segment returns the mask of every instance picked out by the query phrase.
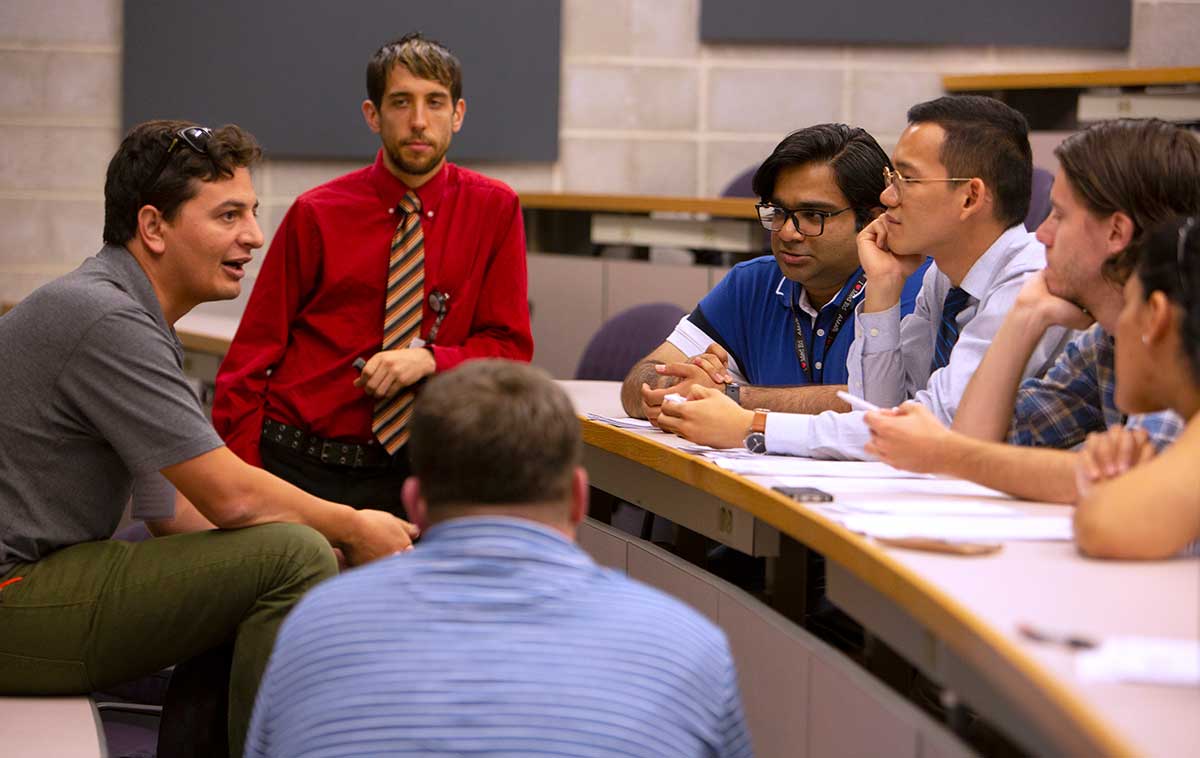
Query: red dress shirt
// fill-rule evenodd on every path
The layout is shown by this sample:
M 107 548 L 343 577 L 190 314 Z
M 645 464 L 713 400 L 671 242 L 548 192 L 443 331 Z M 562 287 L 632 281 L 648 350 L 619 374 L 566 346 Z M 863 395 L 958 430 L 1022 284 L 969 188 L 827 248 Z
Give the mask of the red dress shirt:
M 359 374 L 352 364 L 358 357 L 368 359 L 380 350 L 390 243 L 400 219 L 393 211 L 409 189 L 386 169 L 380 151 L 374 164 L 331 181 L 299 196 L 284 218 L 273 239 L 233 341 L 217 375 L 213 423 L 229 447 L 246 461 L 261 466 L 259 444 L 264 415 L 322 437 L 364 444 L 373 440 L 371 425 L 374 401 L 352 383 Z M 447 370 L 470 358 L 499 357 L 528 361 L 534 352 L 528 311 L 525 237 L 518 197 L 509 186 L 449 163 L 416 192 L 422 201 L 421 220 L 425 242 L 425 290 L 449 293 L 449 310 L 440 327 L 433 350 L 437 371 Z M 426 339 L 435 317 L 426 301 L 420 335 Z

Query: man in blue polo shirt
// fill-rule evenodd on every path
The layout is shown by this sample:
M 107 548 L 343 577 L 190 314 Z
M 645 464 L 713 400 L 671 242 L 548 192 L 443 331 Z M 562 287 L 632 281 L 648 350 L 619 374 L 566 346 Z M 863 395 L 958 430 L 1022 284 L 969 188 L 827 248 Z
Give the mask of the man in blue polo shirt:
M 737 264 L 677 327 L 664 343 L 631 370 L 622 387 L 622 401 L 627 414 L 655 419 L 663 397 L 670 392 L 687 393 L 695 383 L 721 388 L 744 407 L 804 413 L 847 409 L 835 394 L 847 381 L 846 355 L 854 337 L 853 314 L 865 291 L 866 280 L 857 258 L 856 233 L 879 214 L 884 168 L 891 168 L 887 155 L 868 132 L 841 124 L 821 124 L 793 132 L 779 144 L 754 175 L 753 188 L 761 201 L 757 206 L 760 220 L 771 233 L 772 255 Z M 901 303 L 905 313 L 911 311 L 923 270 L 910 277 Z M 795 391 L 800 385 L 813 385 L 808 391 Z

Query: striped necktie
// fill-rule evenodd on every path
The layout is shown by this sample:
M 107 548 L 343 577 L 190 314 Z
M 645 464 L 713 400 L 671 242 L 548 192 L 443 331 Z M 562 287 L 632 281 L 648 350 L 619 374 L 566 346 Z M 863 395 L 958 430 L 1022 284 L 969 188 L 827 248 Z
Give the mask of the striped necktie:
M 931 373 L 947 365 L 953 348 L 959 336 L 958 326 L 955 319 L 967 305 L 969 296 L 965 290 L 959 287 L 952 287 L 948 292 L 945 299 L 940 323 L 935 342 L 935 350 L 931 367 Z
M 398 210 L 404 214 L 392 238 L 385 306 L 382 350 L 405 349 L 420 333 L 424 295 L 424 240 L 420 220 L 421 203 L 415 192 L 409 191 L 399 203 Z M 415 393 L 415 388 L 407 387 L 391 397 L 380 401 L 375 406 L 372 429 L 376 437 L 390 454 L 395 454 L 408 440 L 407 424 L 411 416 Z

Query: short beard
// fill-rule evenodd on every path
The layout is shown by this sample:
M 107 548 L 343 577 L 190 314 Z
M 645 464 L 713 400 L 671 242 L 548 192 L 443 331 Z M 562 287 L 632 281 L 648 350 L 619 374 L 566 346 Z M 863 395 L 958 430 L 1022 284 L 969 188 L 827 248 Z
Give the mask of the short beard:
M 393 164 L 397 167 L 404 173 L 411 176 L 422 176 L 426 174 L 439 164 L 446 154 L 445 150 L 432 156 L 427 160 L 420 163 L 414 163 L 407 161 L 398 153 L 388 149 L 388 154 Z

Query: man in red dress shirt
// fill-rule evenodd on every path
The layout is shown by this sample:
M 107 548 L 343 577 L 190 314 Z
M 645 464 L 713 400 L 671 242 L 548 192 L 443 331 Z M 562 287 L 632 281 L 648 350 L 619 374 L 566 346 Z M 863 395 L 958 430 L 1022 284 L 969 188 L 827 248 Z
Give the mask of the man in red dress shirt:
M 412 395 L 423 378 L 474 357 L 498 357 L 529 361 L 533 348 L 528 309 L 524 227 L 517 195 L 506 185 L 445 161 L 453 134 L 461 129 L 465 112 L 460 62 L 441 44 L 412 33 L 377 50 L 367 66 L 368 99 L 361 106 L 367 124 L 383 142 L 375 163 L 299 195 L 277 230 L 233 342 L 217 376 L 213 421 L 226 443 L 236 454 L 319 496 L 358 507 L 379 507 L 401 514 L 400 488 L 408 473 L 405 424 Z

